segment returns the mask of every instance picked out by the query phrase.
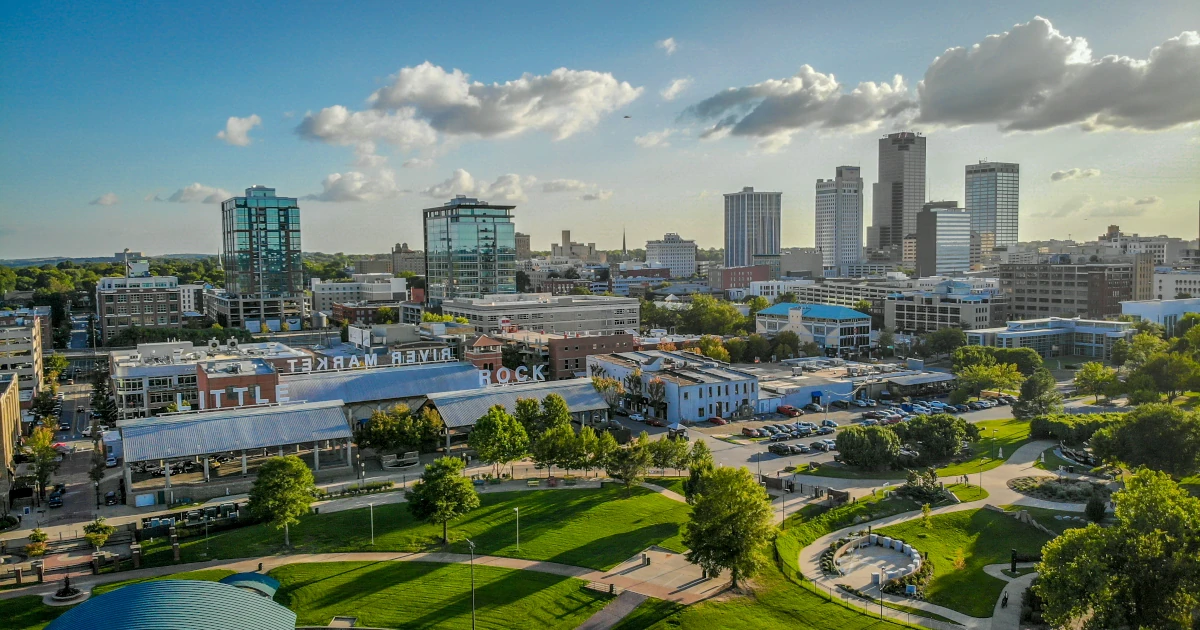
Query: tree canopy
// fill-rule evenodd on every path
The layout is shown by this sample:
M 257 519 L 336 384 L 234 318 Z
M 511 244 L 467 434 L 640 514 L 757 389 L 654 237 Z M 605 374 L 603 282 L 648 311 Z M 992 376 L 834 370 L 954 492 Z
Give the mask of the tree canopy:
M 529 450 L 529 438 L 521 424 L 500 405 L 495 405 L 477 421 L 468 437 L 468 445 L 476 451 L 481 460 L 493 464 L 494 474 L 499 477 L 502 467 L 523 457 Z
M 414 517 L 436 524 L 440 523 L 443 527 L 443 543 L 448 544 L 448 522 L 466 514 L 478 507 L 480 503 L 479 497 L 470 480 L 462 475 L 464 464 L 461 459 L 453 457 L 442 457 L 427 466 L 421 478 L 408 493 L 408 507 Z
M 1155 403 L 1141 405 L 1120 419 L 1097 431 L 1091 438 L 1091 445 L 1097 455 L 1105 461 L 1120 462 L 1131 468 L 1142 466 L 1166 473 L 1178 479 L 1200 472 L 1200 414 L 1183 410 L 1168 404 Z
M 1057 413 L 1063 410 L 1061 394 L 1057 390 L 1057 384 L 1052 374 L 1045 367 L 1039 367 L 1021 385 L 1019 398 L 1017 403 L 1013 405 L 1013 415 L 1018 418 L 1027 420 L 1034 417 Z
M 313 476 L 307 465 L 296 455 L 269 458 L 260 466 L 255 480 L 249 493 L 249 509 L 256 517 L 269 523 L 277 529 L 283 528 L 285 532 L 285 546 L 290 546 L 288 526 L 299 522 L 299 517 L 307 513 L 312 502 L 315 485 Z
M 896 433 L 889 428 L 878 426 L 850 426 L 837 433 L 836 443 L 838 452 L 843 462 L 869 470 L 881 470 L 889 467 L 899 453 L 900 441 Z
M 725 570 L 730 570 L 733 587 L 737 588 L 740 579 L 752 577 L 762 568 L 767 560 L 763 550 L 774 530 L 771 508 L 767 494 L 747 468 L 725 467 L 712 471 L 705 480 L 703 493 L 696 496 L 690 520 L 683 533 L 683 542 L 690 549 L 686 553 L 687 560 L 702 567 L 710 577 L 717 577 Z

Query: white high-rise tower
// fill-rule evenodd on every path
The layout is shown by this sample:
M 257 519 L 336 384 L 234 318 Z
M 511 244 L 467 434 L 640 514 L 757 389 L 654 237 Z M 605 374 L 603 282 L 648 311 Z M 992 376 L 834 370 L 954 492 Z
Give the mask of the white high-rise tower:
M 831 267 L 858 263 L 862 260 L 863 248 L 862 234 L 863 228 L 863 207 L 862 190 L 863 184 L 860 174 L 860 166 L 839 166 L 836 170 L 836 178 L 829 180 L 817 180 L 816 187 L 815 220 L 815 236 L 817 248 L 821 251 L 824 266 Z

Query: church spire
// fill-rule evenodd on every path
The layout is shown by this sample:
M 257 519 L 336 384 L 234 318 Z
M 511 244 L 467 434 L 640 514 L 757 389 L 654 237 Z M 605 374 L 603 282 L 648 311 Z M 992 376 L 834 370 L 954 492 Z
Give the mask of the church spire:
M 622 253 L 623 257 L 627 257 L 628 254 L 626 244 L 626 239 L 625 228 L 623 225 L 622 244 Z

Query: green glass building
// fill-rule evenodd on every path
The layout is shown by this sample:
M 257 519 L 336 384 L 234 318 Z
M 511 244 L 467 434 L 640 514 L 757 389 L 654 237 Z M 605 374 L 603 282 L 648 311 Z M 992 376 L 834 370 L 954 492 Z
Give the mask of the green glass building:
M 516 293 L 516 239 L 512 213 L 515 206 L 496 205 L 461 195 L 439 207 L 423 210 L 427 285 L 427 303 L 437 306 L 444 300 L 459 297 L 477 298 L 487 295 Z

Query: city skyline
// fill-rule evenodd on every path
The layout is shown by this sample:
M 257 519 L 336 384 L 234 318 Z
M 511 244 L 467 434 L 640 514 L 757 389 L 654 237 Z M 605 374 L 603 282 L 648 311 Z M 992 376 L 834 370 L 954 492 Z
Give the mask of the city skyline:
M 152 254 L 220 252 L 220 202 L 256 183 L 301 199 L 308 251 L 384 253 L 396 242 L 420 242 L 420 210 L 460 194 L 516 207 L 513 221 L 539 251 L 568 229 L 604 249 L 619 249 L 623 225 L 637 244 L 673 231 L 707 249 L 723 242 L 722 195 L 747 187 L 782 192 L 781 245 L 814 246 L 813 182 L 842 165 L 861 165 L 864 185 L 879 182 L 876 144 L 887 133 L 911 129 L 928 138 L 925 200 L 963 199 L 965 167 L 983 160 L 1021 164 L 1020 240 L 1092 237 L 1112 222 L 1134 232 L 1192 237 L 1200 189 L 1200 34 L 1200 7 L 1183 1 L 1096 12 L 1085 2 L 1043 7 L 1019 1 L 999 8 L 875 6 L 873 23 L 831 28 L 832 7 L 757 5 L 732 16 L 716 4 L 681 13 L 678 5 L 586 7 L 552 30 L 536 12 L 480 7 L 451 16 L 442 8 L 332 16 L 306 6 L 272 15 L 273 27 L 309 45 L 238 51 L 236 23 L 255 19 L 260 10 L 225 4 L 205 18 L 178 7 L 102 5 L 64 9 L 48 4 L 25 4 L 11 13 L 12 36 L 1 42 L 7 91 L 0 103 L 0 126 L 7 140 L 0 149 L 0 257 L 104 256 L 127 247 Z M 484 27 L 524 43 L 497 56 L 489 42 L 465 39 L 452 51 L 437 43 L 452 33 L 428 26 L 452 22 L 463 33 Z M 1073 103 L 1073 93 L 1096 89 L 1107 98 Z M 921 30 L 934 14 L 949 29 Z M 872 186 L 864 186 L 863 206 L 874 207 Z

